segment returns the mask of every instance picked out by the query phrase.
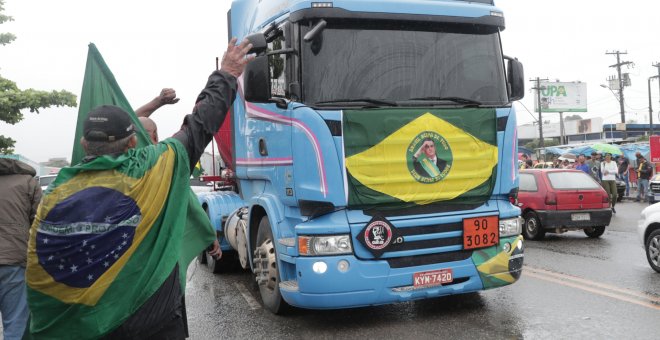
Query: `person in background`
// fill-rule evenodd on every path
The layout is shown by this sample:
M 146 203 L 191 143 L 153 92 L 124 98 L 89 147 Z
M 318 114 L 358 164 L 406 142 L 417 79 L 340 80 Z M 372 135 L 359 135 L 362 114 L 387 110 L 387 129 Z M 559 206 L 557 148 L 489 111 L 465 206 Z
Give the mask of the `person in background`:
M 157 130 L 157 124 L 150 118 L 150 115 L 164 105 L 169 105 L 177 103 L 180 99 L 176 95 L 176 91 L 171 88 L 163 88 L 159 95 L 139 108 L 135 111 L 141 124 L 142 124 L 147 133 L 154 144 L 158 143 L 159 140 Z
M 626 186 L 625 192 L 625 196 L 629 196 L 629 191 L 630 187 L 629 182 L 629 163 L 628 159 L 624 156 L 623 155 L 620 159 L 618 170 L 619 177 L 625 182 Z
M 637 193 L 636 202 L 643 201 L 647 201 L 649 181 L 652 175 L 653 170 L 646 159 L 640 154 L 637 160 L 638 162 L 638 166 L 637 170 L 638 176 L 638 186 Z
M 18 160 L 7 158 L 0 158 L 0 222 L 0 313 L 2 317 L 4 340 L 10 340 L 21 339 L 25 330 L 29 313 L 25 282 L 25 270 L 27 255 L 27 248 L 30 226 L 34 218 L 42 194 L 40 185 L 35 178 L 36 172 L 32 167 Z
M 618 168 L 616 164 L 612 159 L 612 155 L 609 153 L 605 154 L 605 160 L 601 164 L 602 181 L 601 183 L 608 195 L 610 199 L 613 214 L 616 213 L 615 206 L 617 200 L 616 175 L 618 172 Z
M 527 162 L 529 159 L 529 157 L 525 154 L 523 153 L 521 158 L 520 169 L 526 169 L 527 167 Z
M 576 163 L 574 169 L 583 171 L 584 172 L 590 175 L 592 175 L 592 173 L 589 167 L 586 163 L 586 159 L 584 155 L 579 155 Z

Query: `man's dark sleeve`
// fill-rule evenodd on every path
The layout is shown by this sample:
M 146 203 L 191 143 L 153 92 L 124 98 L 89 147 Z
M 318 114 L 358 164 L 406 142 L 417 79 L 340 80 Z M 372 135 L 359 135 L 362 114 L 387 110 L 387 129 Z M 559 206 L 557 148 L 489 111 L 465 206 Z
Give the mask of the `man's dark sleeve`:
M 204 90 L 199 94 L 192 114 L 187 115 L 180 130 L 172 136 L 182 142 L 188 153 L 191 172 L 199 160 L 206 147 L 219 129 L 226 115 L 236 96 L 237 82 L 235 77 L 223 71 L 216 71 L 211 74 Z

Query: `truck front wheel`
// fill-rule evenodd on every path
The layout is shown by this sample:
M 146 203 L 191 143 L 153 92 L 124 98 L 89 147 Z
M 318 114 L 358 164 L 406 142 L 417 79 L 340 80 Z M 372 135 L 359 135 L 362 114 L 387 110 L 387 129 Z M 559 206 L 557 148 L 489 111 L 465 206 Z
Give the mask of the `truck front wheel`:
M 282 298 L 279 287 L 280 277 L 278 268 L 277 251 L 276 251 L 271 228 L 268 217 L 264 215 L 259 224 L 256 241 L 257 247 L 254 253 L 254 270 L 255 278 L 258 284 L 261 297 L 265 308 L 275 314 L 281 314 L 287 309 L 288 305 Z

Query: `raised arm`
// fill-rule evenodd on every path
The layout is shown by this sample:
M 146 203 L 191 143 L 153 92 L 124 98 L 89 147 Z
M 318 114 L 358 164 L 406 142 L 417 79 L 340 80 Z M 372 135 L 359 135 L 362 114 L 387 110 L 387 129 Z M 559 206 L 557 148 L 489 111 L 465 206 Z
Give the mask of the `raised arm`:
M 247 63 L 254 58 L 246 55 L 253 46 L 245 39 L 240 45 L 236 45 L 236 38 L 232 38 L 223 57 L 220 70 L 213 72 L 209 78 L 206 86 L 199 95 L 192 113 L 186 116 L 180 131 L 173 136 L 182 142 L 188 152 L 191 171 L 199 160 L 206 147 L 212 139 L 213 135 L 217 132 L 236 96 L 237 84 L 237 79 L 242 73 Z
M 161 90 L 160 94 L 149 102 L 145 104 L 139 108 L 135 111 L 138 117 L 148 117 L 155 111 L 161 107 L 165 105 L 174 104 L 178 102 L 179 98 L 176 97 L 176 93 L 174 89 L 170 88 L 165 88 Z

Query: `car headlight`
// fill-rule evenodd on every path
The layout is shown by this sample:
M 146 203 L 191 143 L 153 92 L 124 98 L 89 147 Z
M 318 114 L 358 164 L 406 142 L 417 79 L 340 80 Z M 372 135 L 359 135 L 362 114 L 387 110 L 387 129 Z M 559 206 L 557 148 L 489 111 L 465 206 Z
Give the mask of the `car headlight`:
M 298 248 L 300 256 L 310 256 L 331 255 L 352 254 L 352 248 L 350 235 L 333 235 L 331 236 L 298 236 Z
M 515 236 L 521 234 L 522 230 L 522 219 L 518 217 L 514 218 L 508 219 L 503 219 L 499 221 L 499 229 L 500 237 L 506 237 Z

